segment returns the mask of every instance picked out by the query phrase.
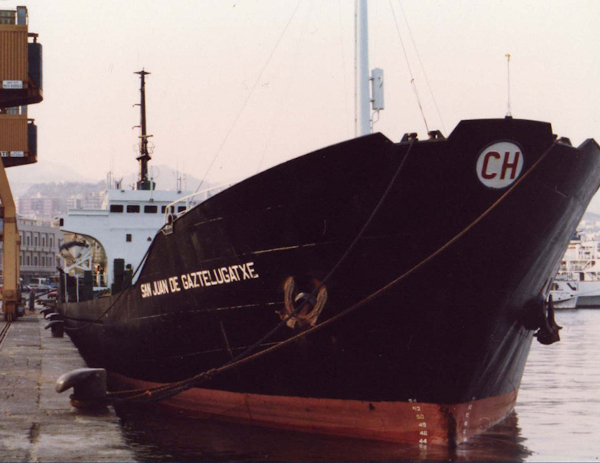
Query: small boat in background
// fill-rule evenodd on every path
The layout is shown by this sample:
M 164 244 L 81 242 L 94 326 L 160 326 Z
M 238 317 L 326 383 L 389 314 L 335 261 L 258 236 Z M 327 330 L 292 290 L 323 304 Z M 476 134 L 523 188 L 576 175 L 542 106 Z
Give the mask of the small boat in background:
M 588 239 L 582 234 L 577 234 L 571 240 L 562 260 L 553 284 L 552 294 L 554 294 L 555 308 L 600 308 L 600 242 L 593 239 Z M 557 297 L 562 299 L 559 303 Z
M 577 308 L 578 295 L 575 294 L 576 288 L 572 286 L 571 282 L 558 280 L 555 280 L 552 284 L 549 293 L 549 297 L 552 296 L 554 308 L 559 309 L 573 309 Z

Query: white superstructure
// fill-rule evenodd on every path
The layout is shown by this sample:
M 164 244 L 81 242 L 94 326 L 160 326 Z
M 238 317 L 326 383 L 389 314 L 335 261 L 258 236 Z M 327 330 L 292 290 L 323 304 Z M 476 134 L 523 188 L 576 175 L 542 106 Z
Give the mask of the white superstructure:
M 165 215 L 168 205 L 189 194 L 186 192 L 151 190 L 108 190 L 101 210 L 69 210 L 67 214 L 61 217 L 61 231 L 76 235 L 76 241 L 86 241 L 91 248 L 97 248 L 102 258 L 98 259 L 90 266 L 96 280 L 95 286 L 110 286 L 114 279 L 114 259 L 124 259 L 125 267 L 131 266 L 134 271 L 141 262 L 156 233 L 165 224 Z M 178 203 L 172 206 L 175 214 L 184 212 L 187 208 L 186 203 Z M 76 269 L 77 265 L 71 265 L 72 269 Z M 98 283 L 103 280 L 104 285 Z

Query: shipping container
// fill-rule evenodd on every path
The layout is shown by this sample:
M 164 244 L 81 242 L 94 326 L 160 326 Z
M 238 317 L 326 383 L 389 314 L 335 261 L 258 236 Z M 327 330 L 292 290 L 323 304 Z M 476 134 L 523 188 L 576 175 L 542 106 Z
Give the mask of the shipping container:
M 16 82 L 21 82 L 25 89 L 28 82 L 28 27 L 25 25 L 4 25 L 0 24 L 0 80 L 2 83 L 2 88 L 7 88 L 6 83 L 10 82 L 14 87 Z
M 0 156 L 2 159 L 5 167 L 9 167 L 37 162 L 37 128 L 31 119 L 28 119 L 26 114 L 0 114 Z
M 13 10 L 0 10 L 0 108 L 38 103 L 43 100 L 42 89 L 42 46 L 37 41 L 38 34 L 28 32 L 28 18 L 27 7 L 20 6 Z

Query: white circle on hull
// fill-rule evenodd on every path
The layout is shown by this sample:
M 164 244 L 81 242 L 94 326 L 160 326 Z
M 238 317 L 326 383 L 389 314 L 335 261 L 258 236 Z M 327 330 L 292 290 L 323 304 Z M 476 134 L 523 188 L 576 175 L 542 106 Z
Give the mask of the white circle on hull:
M 514 143 L 510 142 L 497 142 L 483 149 L 477 160 L 476 169 L 478 177 L 482 184 L 488 187 L 497 189 L 504 188 L 512 184 L 519 176 L 522 170 L 524 162 L 521 148 Z

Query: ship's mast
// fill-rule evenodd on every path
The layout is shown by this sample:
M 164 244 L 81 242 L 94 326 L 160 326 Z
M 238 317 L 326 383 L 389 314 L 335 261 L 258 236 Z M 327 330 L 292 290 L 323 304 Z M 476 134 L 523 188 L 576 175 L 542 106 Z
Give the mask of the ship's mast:
M 141 96 L 140 109 L 140 127 L 141 131 L 139 148 L 139 155 L 137 159 L 140 163 L 140 172 L 137 187 L 138 190 L 150 190 L 154 188 L 148 177 L 148 161 L 151 159 L 148 148 L 148 138 L 153 136 L 151 135 L 147 135 L 146 118 L 145 80 L 145 76 L 151 74 L 143 69 L 144 70 L 134 73 L 140 75 L 141 82 L 140 91 Z
M 368 33 L 368 27 L 367 0 L 356 0 L 355 7 L 355 135 L 358 137 L 370 134 L 372 130 L 372 122 L 370 111 L 373 110 L 377 114 L 384 109 L 383 86 L 383 70 L 377 68 L 373 69 L 372 76 L 369 72 Z M 371 82 L 371 93 L 369 87 Z
M 370 109 L 369 80 L 368 45 L 368 33 L 367 0 L 356 0 L 355 9 L 355 94 L 356 101 L 355 128 L 355 136 L 362 136 L 370 133 Z

